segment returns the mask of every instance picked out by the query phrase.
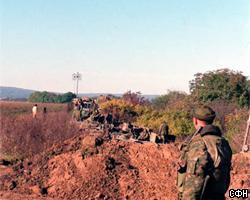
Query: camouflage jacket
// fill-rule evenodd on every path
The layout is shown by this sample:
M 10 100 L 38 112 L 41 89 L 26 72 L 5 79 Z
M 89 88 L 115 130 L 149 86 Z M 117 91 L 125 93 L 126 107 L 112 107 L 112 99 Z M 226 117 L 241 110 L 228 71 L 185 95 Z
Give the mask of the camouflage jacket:
M 225 199 L 225 194 L 229 186 L 230 180 L 230 173 L 232 152 L 230 147 L 227 141 L 221 136 L 221 132 L 219 128 L 215 126 L 211 125 L 207 125 L 200 130 L 186 147 L 182 148 L 181 162 L 181 166 L 178 172 L 178 181 L 179 199 L 185 200 L 208 199 Z
M 163 135 L 162 136 L 164 135 L 168 135 L 168 130 L 169 128 L 167 124 L 166 123 L 162 123 L 159 129 L 159 135 Z

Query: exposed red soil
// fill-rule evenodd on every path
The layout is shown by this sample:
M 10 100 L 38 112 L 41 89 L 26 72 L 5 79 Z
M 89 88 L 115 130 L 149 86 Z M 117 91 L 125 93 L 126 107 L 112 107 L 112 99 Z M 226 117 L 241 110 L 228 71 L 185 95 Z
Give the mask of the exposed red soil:
M 52 147 L 47 151 L 28 160 L 18 163 L 13 167 L 14 171 L 9 172 L 4 175 L 1 172 L 0 183 L 0 198 L 5 199 L 44 199 L 45 197 L 49 199 L 169 199 L 177 199 L 176 174 L 178 151 L 177 147 L 173 144 L 159 145 L 147 142 L 143 144 L 130 141 L 107 140 L 104 134 L 90 126 L 82 127 L 82 135 L 76 137 L 66 141 L 62 144 Z M 250 183 L 249 171 L 250 167 L 249 152 L 248 154 L 239 154 L 234 156 L 231 188 L 250 188 Z
M 231 175 L 231 182 L 230 189 L 250 189 L 250 152 L 246 153 L 239 153 L 234 155 L 233 157 L 233 161 Z

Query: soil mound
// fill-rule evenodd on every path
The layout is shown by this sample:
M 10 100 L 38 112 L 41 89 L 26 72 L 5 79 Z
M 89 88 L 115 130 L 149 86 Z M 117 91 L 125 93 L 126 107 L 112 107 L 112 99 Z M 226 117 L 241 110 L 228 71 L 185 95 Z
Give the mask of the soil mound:
M 109 140 L 107 135 L 101 131 L 90 126 L 81 128 L 82 134 L 78 136 L 66 141 L 60 145 L 54 146 L 44 153 L 18 163 L 11 168 L 13 169 L 0 174 L 0 198 L 5 199 L 84 199 L 177 199 L 176 175 L 178 152 L 177 147 L 173 144 L 160 145 L 148 142 L 142 144 L 132 141 Z M 231 188 L 250 188 L 250 176 L 249 172 L 250 166 L 250 153 L 246 154 L 238 154 L 233 156 L 233 167 Z

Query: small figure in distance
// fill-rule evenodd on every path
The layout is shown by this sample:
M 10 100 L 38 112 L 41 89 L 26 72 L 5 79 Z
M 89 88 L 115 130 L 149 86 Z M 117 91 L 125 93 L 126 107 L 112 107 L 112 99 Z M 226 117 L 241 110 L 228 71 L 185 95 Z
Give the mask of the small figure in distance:
M 32 107 L 32 114 L 33 118 L 36 118 L 37 116 L 38 109 L 38 105 L 37 104 L 33 104 L 35 105 Z
M 167 143 L 168 141 L 169 128 L 166 122 L 167 121 L 163 121 L 163 122 L 160 127 L 159 129 L 159 133 L 160 139 L 163 144 Z
M 47 112 L 47 108 L 45 106 L 43 109 L 43 114 L 46 114 Z
M 47 112 L 47 108 L 45 106 L 43 109 L 43 117 L 46 117 Z
M 189 141 L 185 141 L 181 148 L 181 156 L 179 161 L 178 178 L 177 177 L 178 197 L 179 200 L 194 200 L 199 199 L 210 200 L 225 200 L 225 195 L 230 183 L 230 173 L 231 165 L 232 151 L 227 140 L 223 137 L 219 127 L 212 125 L 216 115 L 212 108 L 204 105 L 200 105 L 193 110 L 193 123 L 196 131 Z

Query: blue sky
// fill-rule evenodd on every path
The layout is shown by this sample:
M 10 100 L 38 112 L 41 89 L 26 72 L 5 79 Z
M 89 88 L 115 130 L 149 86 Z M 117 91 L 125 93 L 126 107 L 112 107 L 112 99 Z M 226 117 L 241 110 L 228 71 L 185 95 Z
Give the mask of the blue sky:
M 73 0 L 0 0 L 1 44 L 0 50 L 1 80 L 0 85 L 22 87 L 32 89 L 55 91 L 62 92 L 73 91 L 74 85 L 71 74 L 78 71 L 82 73 L 82 79 L 80 83 L 80 92 L 99 92 L 122 93 L 128 90 L 139 91 L 145 94 L 165 94 L 168 89 L 188 91 L 188 83 L 195 73 L 227 67 L 234 70 L 242 71 L 246 75 L 250 77 L 250 0 L 211 0 L 207 1 L 195 0 Z

